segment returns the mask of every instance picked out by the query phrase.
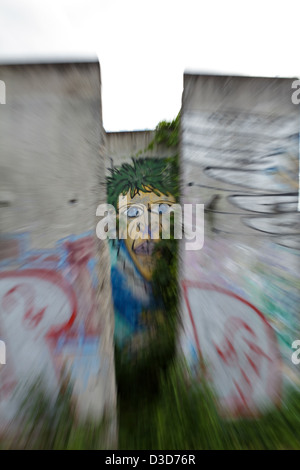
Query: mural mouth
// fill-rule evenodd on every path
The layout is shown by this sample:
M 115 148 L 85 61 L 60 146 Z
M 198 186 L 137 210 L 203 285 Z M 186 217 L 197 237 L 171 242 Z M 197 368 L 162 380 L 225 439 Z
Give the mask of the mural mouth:
M 149 240 L 145 240 L 145 241 L 141 243 L 136 247 L 134 246 L 134 242 L 132 246 L 133 251 L 136 255 L 143 256 L 150 256 L 152 255 L 154 250 L 155 244 L 153 241 Z

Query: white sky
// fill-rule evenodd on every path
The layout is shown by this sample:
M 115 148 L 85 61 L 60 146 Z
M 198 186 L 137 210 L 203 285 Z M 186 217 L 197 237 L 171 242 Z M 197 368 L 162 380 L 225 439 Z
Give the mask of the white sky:
M 300 76 L 299 22 L 300 0 L 108 0 L 0 0 L 0 62 L 15 62 L 80 59 L 99 58 L 101 64 L 103 117 L 105 130 L 127 130 L 153 128 L 162 119 L 173 119 L 180 110 L 184 71 L 276 76 Z

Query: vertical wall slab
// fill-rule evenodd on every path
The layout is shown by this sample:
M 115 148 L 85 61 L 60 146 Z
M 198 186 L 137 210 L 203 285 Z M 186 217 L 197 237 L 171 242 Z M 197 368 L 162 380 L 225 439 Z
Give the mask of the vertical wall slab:
M 104 188 L 104 134 L 102 123 L 100 75 L 99 63 L 57 64 L 0 66 L 0 78 L 6 83 L 6 104 L 0 107 L 0 338 L 6 344 L 6 365 L 0 365 L 0 418 L 1 426 L 13 419 L 26 390 L 42 374 L 46 390 L 50 396 L 57 396 L 62 376 L 70 379 L 73 384 L 78 413 L 81 417 L 92 416 L 100 419 L 104 411 L 114 410 L 116 396 L 115 388 L 113 344 L 113 320 L 111 298 L 108 246 L 96 237 L 96 207 L 107 199 Z
M 123 189 L 127 195 L 127 203 L 131 211 L 128 215 L 127 240 L 118 237 L 110 242 L 111 254 L 111 275 L 115 315 L 115 338 L 118 345 L 121 349 L 137 350 L 148 342 L 147 334 L 151 329 L 155 313 L 163 308 L 159 299 L 155 299 L 153 293 L 152 278 L 155 267 L 154 245 L 159 240 L 153 239 L 154 225 L 150 226 L 150 205 L 161 203 L 172 204 L 176 201 L 172 195 L 172 189 L 168 175 L 170 166 L 165 157 L 173 156 L 176 150 L 162 146 L 153 150 L 146 150 L 154 136 L 154 131 L 135 131 L 131 132 L 114 132 L 106 134 L 108 203 L 113 205 L 119 213 L 125 211 L 124 200 L 122 211 L 118 205 L 119 197 L 123 198 Z M 134 242 L 128 237 L 132 235 L 130 227 L 138 230 L 137 225 L 143 233 L 144 239 Z M 142 213 L 141 204 L 148 208 Z
M 217 393 L 221 411 L 235 415 L 260 413 L 267 406 L 281 402 L 286 386 L 299 383 L 299 371 L 291 360 L 293 340 L 300 338 L 299 330 L 300 218 L 297 211 L 299 170 L 299 107 L 291 103 L 293 80 L 221 76 L 185 75 L 182 113 L 181 146 L 183 181 L 182 203 L 205 204 L 205 240 L 202 250 L 186 251 L 182 243 L 183 263 L 182 275 L 184 332 L 180 342 L 191 366 L 197 371 L 202 367 Z

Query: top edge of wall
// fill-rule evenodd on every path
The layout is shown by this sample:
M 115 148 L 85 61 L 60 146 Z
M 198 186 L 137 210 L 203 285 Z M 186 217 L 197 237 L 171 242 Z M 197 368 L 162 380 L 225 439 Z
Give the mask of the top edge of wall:
M 149 134 L 154 132 L 154 130 L 152 129 L 142 129 L 138 130 L 129 130 L 111 131 L 106 131 L 106 134 L 111 135 L 116 135 L 123 134 L 121 135 L 130 134 Z
M 10 67 L 14 68 L 21 67 L 61 67 L 76 66 L 76 67 L 96 66 L 94 65 L 100 66 L 100 63 L 98 59 L 94 59 L 96 60 L 80 61 L 73 60 L 67 61 L 68 60 L 58 61 L 52 61 L 20 62 L 3 62 L 2 63 L 0 59 L 0 67 Z
M 198 72 L 200 73 L 192 72 L 184 72 L 184 80 L 189 79 L 205 77 L 206 78 L 220 78 L 225 79 L 229 78 L 243 80 L 255 79 L 270 80 L 292 80 L 296 79 L 300 77 L 300 75 L 290 76 L 291 77 L 283 76 L 285 77 L 279 76 L 275 76 L 253 75 L 242 75 L 238 74 L 218 73 L 212 73 Z
M 184 90 L 182 98 L 182 112 L 210 112 L 214 111 L 247 112 L 253 112 L 255 113 L 283 115 L 288 114 L 291 116 L 299 115 L 299 109 L 291 100 L 294 89 L 293 82 L 298 78 L 268 77 L 261 77 L 237 75 L 203 74 L 190 74 L 184 73 Z

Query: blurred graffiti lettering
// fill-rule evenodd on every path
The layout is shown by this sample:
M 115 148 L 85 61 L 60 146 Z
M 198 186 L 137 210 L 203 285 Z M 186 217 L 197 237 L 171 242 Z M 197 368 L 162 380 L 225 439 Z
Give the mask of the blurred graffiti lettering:
M 99 346 L 101 328 L 96 305 L 97 276 L 96 271 L 94 238 L 90 232 L 79 236 L 73 235 L 58 241 L 55 249 L 34 251 L 29 249 L 28 237 L 11 237 L 15 247 L 3 261 L 6 270 L 0 272 L 0 330 L 7 339 L 6 345 L 10 360 L 5 368 L 0 369 L 0 401 L 9 397 L 19 382 L 32 380 L 42 374 L 46 376 L 52 390 L 57 389 L 58 379 L 66 368 L 71 370 L 70 379 L 75 383 L 81 383 L 83 388 L 79 388 L 78 392 L 85 389 L 91 376 L 97 377 L 100 365 Z M 6 247 L 10 238 L 7 233 L 3 238 Z M 28 239 L 25 244 L 23 238 Z M 12 254 L 17 254 L 16 259 Z
M 197 345 L 198 360 L 204 365 L 207 377 L 212 383 L 218 394 L 222 408 L 232 414 L 254 414 L 258 412 L 265 401 L 270 399 L 276 401 L 280 393 L 280 376 L 276 369 L 278 354 L 275 337 L 271 328 L 261 312 L 248 302 L 235 294 L 219 287 L 191 281 L 183 281 L 183 287 L 190 326 L 186 325 L 186 331 L 190 332 L 190 341 Z M 196 358 L 191 358 L 194 362 Z

